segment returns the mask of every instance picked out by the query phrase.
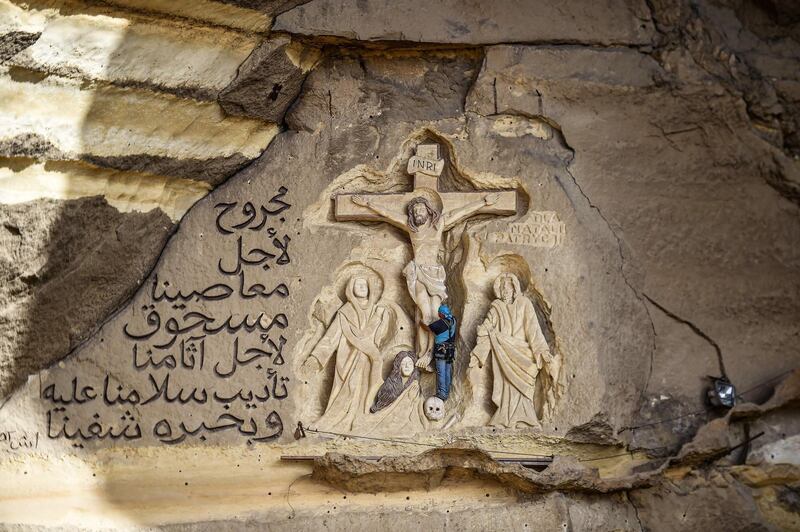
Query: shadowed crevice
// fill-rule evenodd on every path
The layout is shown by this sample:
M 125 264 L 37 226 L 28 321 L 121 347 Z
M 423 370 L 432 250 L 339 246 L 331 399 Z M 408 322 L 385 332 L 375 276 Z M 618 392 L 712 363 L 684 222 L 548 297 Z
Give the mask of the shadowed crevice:
M 170 218 L 158 208 L 145 213 L 120 213 L 100 196 L 73 200 L 39 200 L 21 204 L 0 206 L 0 397 L 6 396 L 33 374 L 61 359 L 99 328 L 105 319 L 132 296 L 153 266 L 175 227 Z

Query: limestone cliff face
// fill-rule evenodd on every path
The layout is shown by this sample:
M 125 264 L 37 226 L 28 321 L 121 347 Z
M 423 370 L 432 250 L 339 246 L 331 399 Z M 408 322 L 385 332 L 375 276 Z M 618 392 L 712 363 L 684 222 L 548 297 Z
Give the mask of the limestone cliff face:
M 799 529 L 796 487 L 800 479 L 797 367 L 800 355 L 800 10 L 781 2 L 741 0 L 394 2 L 381 0 L 311 1 L 0 0 L 0 399 L 1 483 L 23 491 L 0 490 L 0 522 L 34 526 L 86 527 L 262 528 L 407 529 L 411 518 L 419 527 L 674 530 L 730 525 L 732 529 Z M 406 233 L 382 223 L 337 220 L 337 194 L 398 194 L 414 187 L 405 166 L 419 145 L 438 143 L 444 161 L 437 191 L 450 194 L 508 190 L 517 197 L 514 216 L 473 218 L 444 234 L 439 255 L 460 325 L 454 387 L 446 420 L 409 431 L 353 423 L 293 440 L 296 423 L 312 427 L 329 405 L 329 394 L 342 366 L 310 374 L 303 365 L 347 298 L 346 284 L 354 275 L 368 276 L 396 316 L 386 351 L 413 347 L 414 307 L 402 271 L 412 257 Z M 493 281 L 512 272 L 535 307 L 548 347 L 563 360 L 560 398 L 548 408 L 538 388 L 536 428 L 490 426 L 499 367 L 469 368 L 469 354 L 494 298 Z M 740 406 L 726 414 L 706 404 L 707 376 L 726 376 L 738 387 Z M 494 461 L 509 455 L 557 455 L 543 473 Z M 70 474 L 70 498 L 47 486 L 56 465 Z M 205 502 L 178 509 L 149 499 L 184 493 Z M 325 455 L 312 464 L 282 464 L 280 454 Z M 386 353 L 375 366 L 382 380 L 393 365 Z M 434 379 L 423 373 L 419 393 L 430 396 Z M 91 495 L 92 512 L 70 513 Z
M 281 118 L 315 56 L 284 37 L 273 41 L 266 37 L 273 11 L 217 2 L 189 7 L 172 2 L 126 2 L 102 4 L 69 1 L 17 2 L 4 0 L 0 5 L 0 197 L 8 234 L 4 271 L 2 342 L 0 357 L 3 395 L 35 371 L 63 357 L 129 297 L 151 268 L 176 223 L 197 200 L 260 155 L 277 132 Z M 259 81 L 277 86 L 274 98 L 259 98 L 260 89 L 246 79 L 244 64 L 267 69 Z M 113 282 L 107 284 L 91 272 L 94 262 L 115 273 Z M 99 246 L 95 240 L 107 232 L 126 249 L 122 254 L 113 246 Z M 61 261 L 55 250 L 69 246 L 71 267 Z M 74 216 L 78 212 L 86 214 L 85 223 Z M 87 214 L 100 207 L 104 215 Z M 269 71 L 270 65 L 281 65 L 278 71 Z

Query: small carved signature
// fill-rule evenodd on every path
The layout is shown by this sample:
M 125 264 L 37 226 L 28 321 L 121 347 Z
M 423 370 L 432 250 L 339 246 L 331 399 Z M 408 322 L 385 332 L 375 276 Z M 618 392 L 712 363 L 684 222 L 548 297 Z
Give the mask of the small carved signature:
M 39 440 L 39 432 L 29 433 L 21 431 L 6 430 L 4 431 L 0 431 L 0 448 L 5 448 L 12 451 L 36 449 L 38 448 Z

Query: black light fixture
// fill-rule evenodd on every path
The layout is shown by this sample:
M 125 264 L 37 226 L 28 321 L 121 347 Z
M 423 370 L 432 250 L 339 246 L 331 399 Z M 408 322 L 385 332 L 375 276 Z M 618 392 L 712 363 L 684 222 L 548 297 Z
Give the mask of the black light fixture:
M 718 377 L 708 376 L 711 381 L 711 386 L 706 393 L 710 404 L 716 407 L 731 408 L 735 406 L 736 398 L 736 393 L 735 388 L 726 376 Z

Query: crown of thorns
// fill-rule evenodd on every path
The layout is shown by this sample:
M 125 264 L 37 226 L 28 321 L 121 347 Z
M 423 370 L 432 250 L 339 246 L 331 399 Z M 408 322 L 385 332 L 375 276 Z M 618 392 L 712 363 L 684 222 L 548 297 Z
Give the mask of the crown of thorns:
M 431 217 L 431 224 L 435 226 L 440 217 L 440 214 L 427 198 L 420 196 L 412 199 L 407 206 L 408 220 L 408 224 L 412 231 L 417 232 L 418 227 L 414 219 L 413 212 L 415 206 L 420 204 L 424 205 Z

